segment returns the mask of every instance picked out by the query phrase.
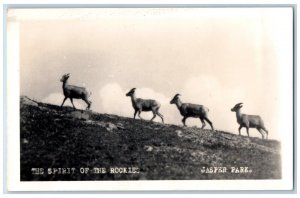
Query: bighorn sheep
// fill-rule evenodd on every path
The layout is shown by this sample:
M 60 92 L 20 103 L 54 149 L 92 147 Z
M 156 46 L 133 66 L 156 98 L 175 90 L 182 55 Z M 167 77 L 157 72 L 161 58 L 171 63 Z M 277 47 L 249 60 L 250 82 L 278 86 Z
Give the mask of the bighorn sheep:
M 153 112 L 153 116 L 151 120 L 152 122 L 156 115 L 158 115 L 161 119 L 163 124 L 164 122 L 163 115 L 159 113 L 160 103 L 155 100 L 150 99 L 146 99 L 136 98 L 135 92 L 136 88 L 133 88 L 125 95 L 131 97 L 132 105 L 135 111 L 134 114 L 134 119 L 135 119 L 137 112 L 140 119 L 143 119 L 140 115 L 142 111 L 151 111 Z
M 88 92 L 85 87 L 81 87 L 70 85 L 68 85 L 68 79 L 70 76 L 69 72 L 68 74 L 63 75 L 60 81 L 63 82 L 63 87 L 62 85 L 64 95 L 65 97 L 62 103 L 61 108 L 68 97 L 69 98 L 70 98 L 72 104 L 74 109 L 76 109 L 73 103 L 73 98 L 77 99 L 81 99 L 85 101 L 87 104 L 88 105 L 87 108 L 88 110 L 90 107 L 92 102 L 88 100 L 88 99 L 91 94 L 91 92 Z
M 180 95 L 181 94 L 176 94 L 172 100 L 171 99 L 170 104 L 176 104 L 177 107 L 183 117 L 182 121 L 184 125 L 185 126 L 186 126 L 185 122 L 188 117 L 200 118 L 202 125 L 201 129 L 203 129 L 206 125 L 204 121 L 208 122 L 212 130 L 214 131 L 214 128 L 212 123 L 208 118 L 208 113 L 209 109 L 206 107 L 202 105 L 187 103 L 182 103 L 179 97 Z
M 266 138 L 268 138 L 268 132 L 264 125 L 264 123 L 260 116 L 256 115 L 252 115 L 242 114 L 241 112 L 242 104 L 244 103 L 237 103 L 231 110 L 232 112 L 236 112 L 237 121 L 240 126 L 239 127 L 239 135 L 241 135 L 241 129 L 242 127 L 246 127 L 248 138 L 249 136 L 249 128 L 255 128 L 261 133 L 262 137 L 262 139 L 264 139 L 264 135 L 262 131 L 262 130 L 266 132 Z

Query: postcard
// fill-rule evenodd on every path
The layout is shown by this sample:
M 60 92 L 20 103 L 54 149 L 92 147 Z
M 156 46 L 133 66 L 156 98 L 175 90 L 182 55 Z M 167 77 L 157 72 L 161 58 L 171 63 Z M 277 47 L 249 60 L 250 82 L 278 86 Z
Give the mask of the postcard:
M 233 6 L 219 7 L 198 5 L 193 7 L 175 6 L 165 7 L 137 6 L 133 7 L 111 6 L 104 7 L 20 8 L 8 7 L 6 18 L 7 122 L 7 191 L 162 191 L 191 190 L 195 191 L 220 190 L 293 190 L 294 128 L 294 10 L 293 6 L 261 7 Z

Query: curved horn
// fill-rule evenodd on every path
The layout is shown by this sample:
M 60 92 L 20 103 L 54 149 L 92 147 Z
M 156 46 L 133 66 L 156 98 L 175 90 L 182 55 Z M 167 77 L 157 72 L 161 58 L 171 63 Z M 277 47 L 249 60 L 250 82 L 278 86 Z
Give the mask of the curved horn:
M 244 103 L 239 103 L 237 104 L 236 105 L 236 106 L 240 106 Z
M 129 91 L 131 92 L 136 90 L 136 88 L 133 88 Z
M 179 94 L 176 94 L 174 97 L 174 98 L 182 95 Z

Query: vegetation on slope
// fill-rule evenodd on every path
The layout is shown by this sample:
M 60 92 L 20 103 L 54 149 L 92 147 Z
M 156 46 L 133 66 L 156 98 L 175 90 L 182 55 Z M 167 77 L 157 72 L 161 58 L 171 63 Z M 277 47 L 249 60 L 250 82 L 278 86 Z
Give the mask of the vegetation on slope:
M 281 179 L 280 142 L 273 140 L 265 140 L 237 135 L 221 131 L 214 132 L 193 127 L 186 127 L 164 124 L 105 114 L 101 114 L 89 111 L 75 111 L 69 107 L 60 107 L 53 105 L 35 102 L 25 97 L 21 97 L 20 141 L 21 147 L 21 181 L 64 180 L 172 180 L 234 179 Z

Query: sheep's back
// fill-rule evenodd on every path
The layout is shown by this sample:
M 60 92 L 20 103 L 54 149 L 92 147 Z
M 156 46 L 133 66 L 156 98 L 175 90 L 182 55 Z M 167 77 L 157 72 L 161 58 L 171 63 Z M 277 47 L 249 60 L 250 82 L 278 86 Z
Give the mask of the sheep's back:
M 184 115 L 192 117 L 203 117 L 207 115 L 207 113 L 208 109 L 205 106 L 201 105 L 188 103 L 184 103 L 183 105 L 182 103 L 181 110 L 181 114 Z
M 160 102 L 159 104 L 156 100 L 150 99 L 142 99 L 138 98 L 137 101 L 138 104 L 137 104 L 140 109 L 141 107 L 143 111 L 151 111 L 152 109 L 156 107 L 157 108 L 161 107 L 160 106 Z
M 256 115 L 248 115 L 244 114 L 242 118 L 243 122 L 247 122 L 247 119 L 249 123 L 249 127 L 265 126 L 264 125 L 263 121 L 260 116 Z
M 67 88 L 68 93 L 70 97 L 75 98 L 82 98 L 86 95 L 88 94 L 85 88 L 84 87 L 80 87 L 71 85 L 70 84 Z

